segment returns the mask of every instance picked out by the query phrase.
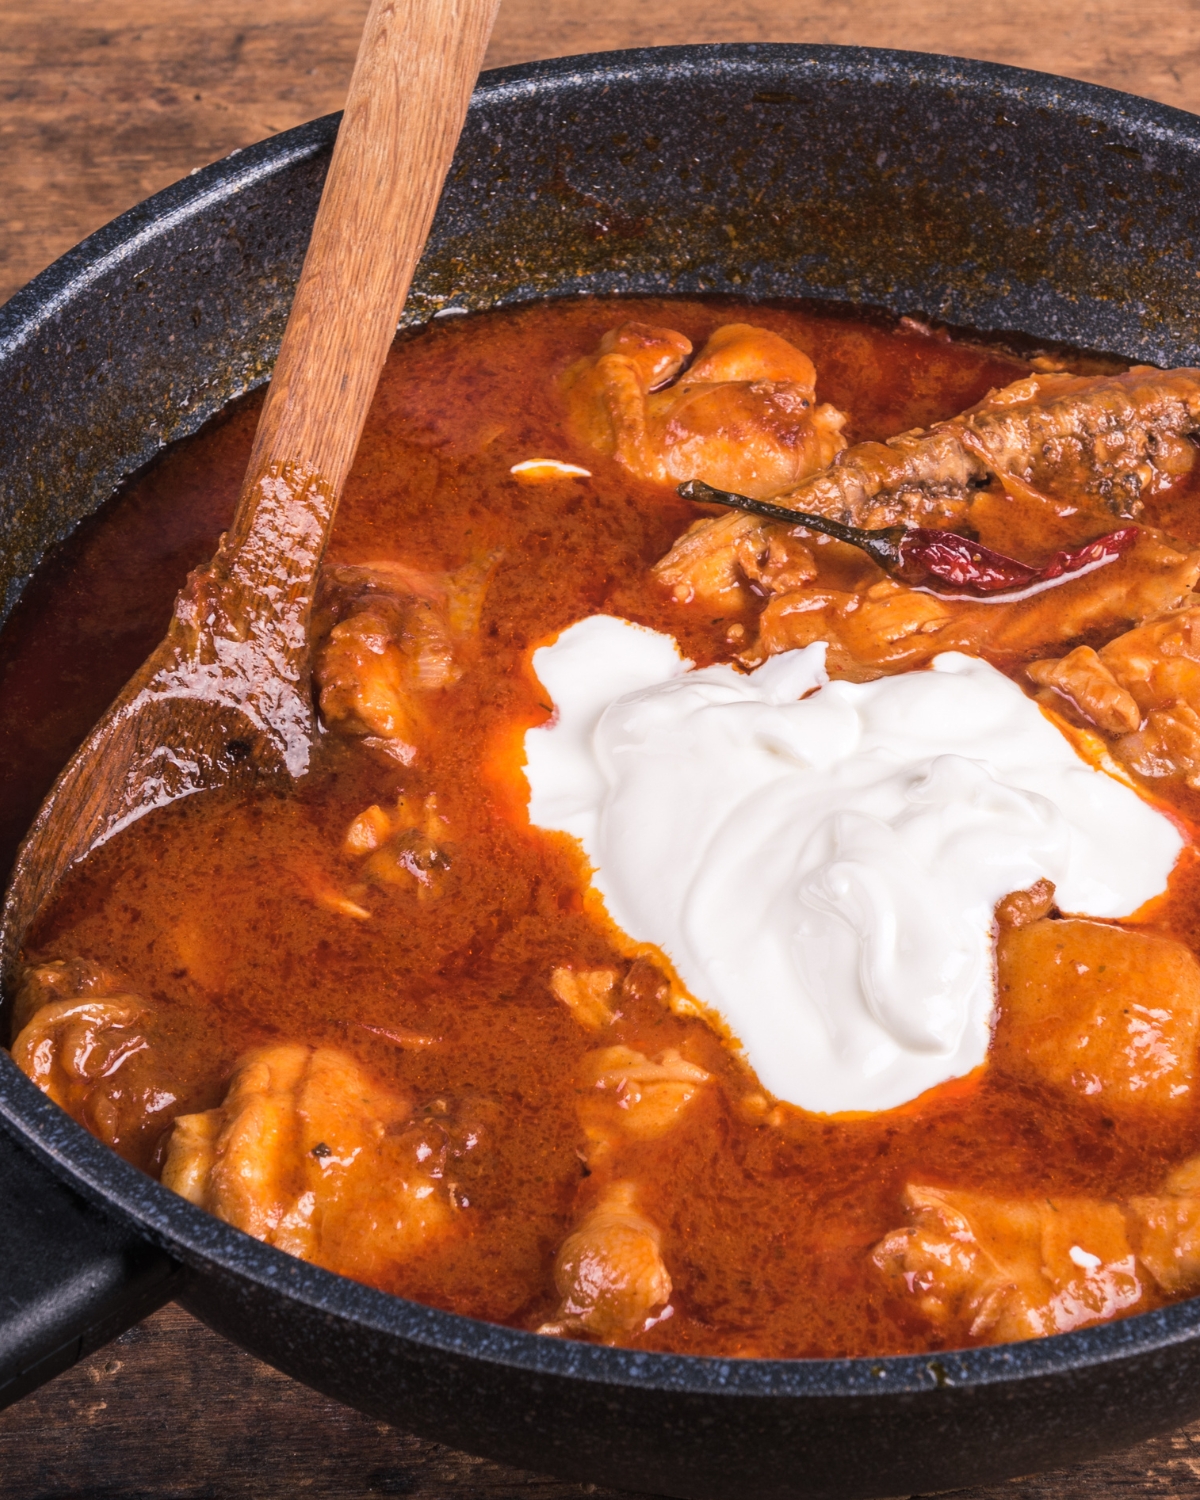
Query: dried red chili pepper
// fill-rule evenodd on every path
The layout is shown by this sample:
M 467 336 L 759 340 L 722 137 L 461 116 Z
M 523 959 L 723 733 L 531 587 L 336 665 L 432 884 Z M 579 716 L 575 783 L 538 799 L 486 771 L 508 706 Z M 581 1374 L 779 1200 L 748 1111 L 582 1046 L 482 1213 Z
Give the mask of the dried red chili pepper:
M 944 595 L 1005 602 L 1056 585 L 1115 560 L 1134 543 L 1139 529 L 1130 526 L 1107 534 L 1073 549 L 1060 551 L 1039 568 L 1006 556 L 952 531 L 897 527 L 869 530 L 849 526 L 812 514 L 793 510 L 716 489 L 700 481 L 689 481 L 677 487 L 680 495 L 693 501 L 720 504 L 823 533 L 865 551 L 886 572 L 912 587 Z

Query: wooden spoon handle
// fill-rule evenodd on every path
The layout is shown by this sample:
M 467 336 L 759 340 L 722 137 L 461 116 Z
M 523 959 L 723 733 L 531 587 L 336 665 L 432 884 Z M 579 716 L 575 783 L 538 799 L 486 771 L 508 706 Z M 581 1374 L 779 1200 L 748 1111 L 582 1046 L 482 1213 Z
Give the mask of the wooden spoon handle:
M 232 526 L 210 565 L 195 570 L 177 600 L 168 635 L 122 692 L 60 775 L 21 848 L 0 921 L 0 955 L 8 979 L 29 922 L 71 863 L 151 809 L 232 779 L 241 767 L 301 774 L 308 768 L 314 731 L 307 633 L 318 570 L 365 419 L 454 152 L 499 0 L 372 0 L 318 216 Z
M 254 479 L 277 463 L 299 464 L 318 473 L 335 498 L 340 494 L 442 190 L 492 28 L 500 0 L 372 0 L 311 241 L 251 456 L 241 508 L 253 511 Z M 254 516 L 238 515 L 231 542 L 251 528 Z
M 266 740 L 255 743 L 258 764 L 281 763 L 294 777 L 307 770 L 313 733 L 308 631 L 319 568 L 368 411 L 453 155 L 500 0 L 373 0 L 309 247 L 231 527 L 210 565 L 195 571 L 179 597 L 168 638 L 123 695 L 127 707 L 147 697 L 186 698 L 237 709 Z

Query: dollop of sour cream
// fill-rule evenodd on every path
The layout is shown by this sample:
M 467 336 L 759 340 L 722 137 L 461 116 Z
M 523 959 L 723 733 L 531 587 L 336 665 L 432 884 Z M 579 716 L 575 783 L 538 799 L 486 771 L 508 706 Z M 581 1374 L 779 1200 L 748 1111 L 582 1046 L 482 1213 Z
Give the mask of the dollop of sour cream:
M 1088 766 L 1020 688 L 982 660 L 947 652 L 924 670 L 862 684 L 828 681 L 822 643 L 777 656 L 748 675 L 725 665 L 693 671 L 671 637 L 610 617 L 580 621 L 533 655 L 534 669 L 557 707 L 553 721 L 526 734 L 531 823 L 579 838 L 610 916 L 633 940 L 659 946 L 695 998 L 721 1015 L 767 1090 L 811 1112 L 872 1111 L 894 1107 L 984 1062 L 994 999 L 993 920 L 996 901 L 1044 877 L 1054 881 L 1062 910 L 1106 918 L 1125 916 L 1163 890 L 1183 843 L 1174 825 L 1127 786 Z

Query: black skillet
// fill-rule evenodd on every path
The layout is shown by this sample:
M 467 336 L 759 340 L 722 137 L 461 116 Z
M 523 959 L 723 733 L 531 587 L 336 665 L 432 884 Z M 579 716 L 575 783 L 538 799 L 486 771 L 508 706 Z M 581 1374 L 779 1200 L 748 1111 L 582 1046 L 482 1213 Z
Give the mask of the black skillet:
M 504 70 L 482 78 L 405 320 L 559 293 L 640 291 L 822 297 L 1096 348 L 1160 365 L 1196 363 L 1200 326 L 1200 119 L 1145 101 L 1045 75 L 916 54 L 822 47 L 724 46 L 606 54 Z M 286 1257 L 193 1208 L 125 1164 L 44 1099 L 3 1056 L 0 1069 L 0 1219 L 0 1402 L 14 1400 L 172 1295 L 216 1329 L 295 1377 L 398 1426 L 535 1470 L 642 1491 L 733 1500 L 896 1495 L 995 1480 L 1123 1446 L 1200 1414 L 1200 1301 L 1043 1341 L 927 1356 L 825 1361 L 739 1361 L 625 1352 L 538 1337 L 411 1305 Z M 168 441 L 194 431 L 227 401 L 268 376 L 335 133 L 332 116 L 241 152 L 154 197 L 74 249 L 0 310 L 0 604 L 9 611 L 39 559 Z

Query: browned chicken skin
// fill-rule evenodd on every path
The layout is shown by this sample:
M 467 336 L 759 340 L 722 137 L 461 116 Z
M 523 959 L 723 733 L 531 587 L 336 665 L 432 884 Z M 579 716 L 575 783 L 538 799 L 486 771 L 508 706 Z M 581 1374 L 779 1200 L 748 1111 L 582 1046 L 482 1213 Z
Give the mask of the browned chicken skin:
M 15 1025 L 19 1028 L 11 1049 L 14 1061 L 44 1093 L 109 1145 L 148 1169 L 157 1163 L 160 1144 L 180 1102 L 175 1089 L 162 1076 L 154 1045 L 155 1021 L 153 1007 L 104 968 L 87 961 L 75 959 L 38 965 L 26 970 L 15 1004 Z
M 577 434 L 596 450 L 610 454 L 639 477 L 666 484 L 697 478 L 759 498 L 771 497 L 829 463 L 845 444 L 840 432 L 845 419 L 833 406 L 816 404 L 814 367 L 808 356 L 775 333 L 746 324 L 729 324 L 717 329 L 689 367 L 682 368 L 693 347 L 688 339 L 673 330 L 631 322 L 606 333 L 596 354 L 573 365 L 565 379 L 571 422 Z
M 1058 501 L 1128 517 L 1140 511 L 1142 496 L 1160 491 L 1191 468 L 1195 451 L 1186 439 L 1200 429 L 1200 370 L 1136 367 L 1122 375 L 1084 378 L 1065 374 L 1033 374 L 991 394 L 977 406 L 935 427 L 849 448 L 830 467 L 779 498 L 779 503 L 862 527 L 875 528 L 899 523 L 951 525 L 965 512 L 969 491 L 995 475 L 1015 498 L 1038 500 L 1050 489 Z

